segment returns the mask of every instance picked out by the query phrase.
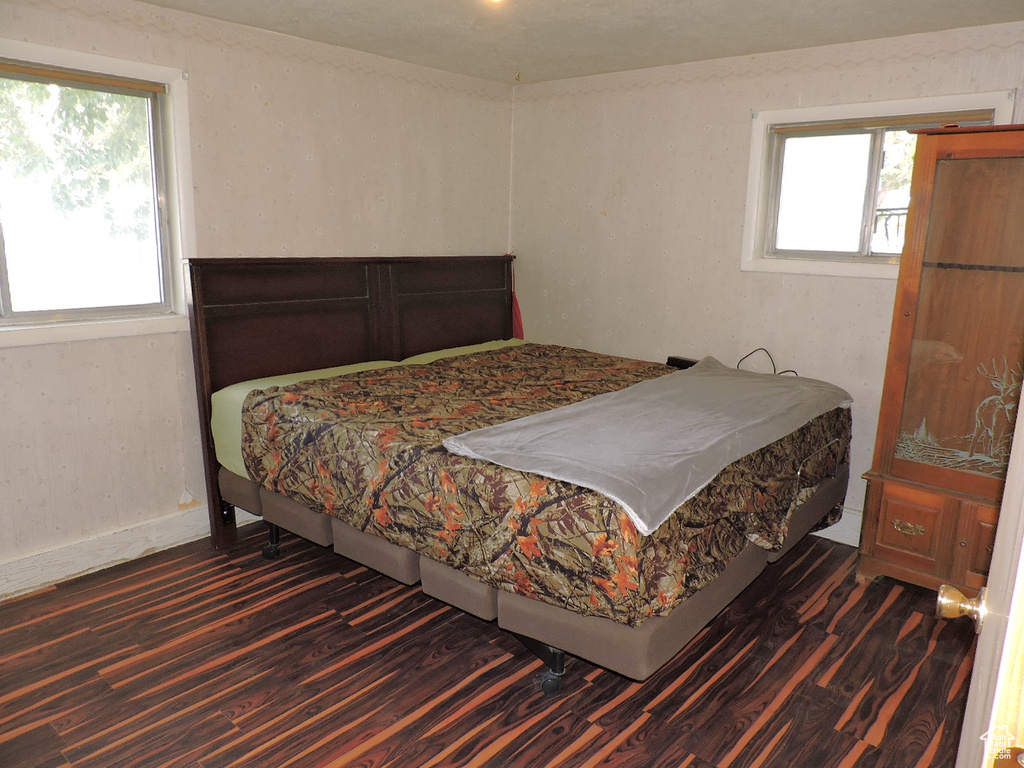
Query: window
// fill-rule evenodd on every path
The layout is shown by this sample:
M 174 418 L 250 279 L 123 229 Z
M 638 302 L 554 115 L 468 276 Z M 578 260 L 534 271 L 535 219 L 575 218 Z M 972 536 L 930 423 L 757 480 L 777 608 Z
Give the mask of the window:
M 770 112 L 755 115 L 755 139 L 752 154 L 743 268 L 749 270 L 894 277 L 904 237 L 916 137 L 910 130 L 952 124 L 973 125 L 1007 121 L 1012 113 L 1012 92 L 947 99 L 924 99 L 907 102 Z
M 88 74 L 60 72 L 0 61 L 0 317 L 4 323 L 139 313 L 164 313 L 170 310 L 160 210 L 164 176 L 160 160 L 160 85 L 103 79 Z
M 188 131 L 186 76 L 181 70 L 0 39 L 0 347 L 187 329 L 181 263 L 194 249 Z

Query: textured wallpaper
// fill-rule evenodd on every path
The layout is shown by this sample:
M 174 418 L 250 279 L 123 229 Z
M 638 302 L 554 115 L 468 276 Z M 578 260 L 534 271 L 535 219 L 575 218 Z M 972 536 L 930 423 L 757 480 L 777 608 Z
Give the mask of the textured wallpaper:
M 199 256 L 299 256 L 503 253 L 508 249 L 509 169 L 512 88 L 122 0 L 0 1 L 0 37 L 180 68 L 188 72 L 197 251 Z M 0 454 L 0 563 L 165 516 L 205 500 L 189 336 L 176 334 L 0 349 L 0 402 L 5 406 Z
M 505 252 L 511 243 L 528 338 L 659 360 L 669 354 L 714 355 L 729 364 L 758 345 L 769 347 L 782 366 L 839 383 L 855 396 L 855 476 L 869 467 L 895 285 L 889 281 L 742 273 L 739 268 L 752 110 L 1024 87 L 1024 25 L 1010 25 L 672 67 L 512 88 L 121 0 L 0 0 L 0 37 L 182 68 L 188 72 L 197 249 L 199 256 L 298 256 Z M 0 401 L 7 408 L 0 457 L 0 562 L 137 524 L 205 500 L 188 336 L 171 334 L 0 350 Z M 864 485 L 853 482 L 849 504 L 861 507 Z
M 655 360 L 671 355 L 714 356 L 730 365 L 757 347 L 768 347 L 781 367 L 840 384 L 854 395 L 854 465 L 848 506 L 862 510 L 864 487 L 859 475 L 870 469 L 896 281 L 740 272 L 752 113 L 758 110 L 1024 88 L 1024 25 L 1013 24 L 890 40 L 724 60 L 525 86 L 516 89 L 513 177 L 513 244 L 517 255 L 516 274 L 527 337 Z M 762 367 L 767 361 L 759 356 L 750 363 Z

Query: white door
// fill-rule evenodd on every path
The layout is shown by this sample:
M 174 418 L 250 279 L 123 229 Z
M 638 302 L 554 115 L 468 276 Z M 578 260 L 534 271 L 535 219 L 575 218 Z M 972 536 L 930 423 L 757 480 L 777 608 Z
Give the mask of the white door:
M 956 768 L 974 768 L 993 765 L 994 759 L 1009 747 L 1024 747 L 1024 602 L 1024 563 L 1021 558 L 1024 541 L 1024 428 L 1018 428 L 1015 434 L 996 534 L 985 602 L 986 613 L 979 639 L 957 759 Z

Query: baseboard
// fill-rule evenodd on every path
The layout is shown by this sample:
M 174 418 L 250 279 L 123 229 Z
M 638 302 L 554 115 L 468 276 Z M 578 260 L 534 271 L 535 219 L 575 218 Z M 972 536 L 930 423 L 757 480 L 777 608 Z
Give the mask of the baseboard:
M 209 536 L 210 529 L 207 509 L 200 504 L 171 514 L 143 522 L 131 527 L 95 536 L 27 555 L 23 555 L 0 562 L 0 600 L 32 592 L 69 579 L 90 573 L 161 550 Z M 261 519 L 238 509 L 235 516 L 239 525 Z
M 860 541 L 860 534 L 863 514 L 862 510 L 856 510 L 846 506 L 842 517 L 838 523 L 815 533 L 817 536 L 841 543 L 850 545 L 858 548 Z
M 0 562 L 0 601 L 32 592 L 66 580 L 93 572 L 164 549 L 209 536 L 209 518 L 205 507 L 197 506 L 145 522 L 132 527 L 88 538 L 73 543 Z M 835 525 L 816 533 L 820 537 L 858 547 L 863 512 L 846 507 L 841 520 Z M 261 519 L 240 509 L 236 509 L 236 521 L 239 526 Z

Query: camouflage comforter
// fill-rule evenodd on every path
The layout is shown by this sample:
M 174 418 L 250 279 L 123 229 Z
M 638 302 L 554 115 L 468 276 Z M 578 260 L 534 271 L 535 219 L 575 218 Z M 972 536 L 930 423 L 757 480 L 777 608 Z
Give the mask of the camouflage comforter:
M 792 434 L 733 463 L 649 536 L 640 536 L 629 519 L 612 500 L 581 487 L 450 454 L 441 443 L 448 436 L 560 406 L 674 371 L 667 366 L 550 345 L 527 345 L 256 391 L 246 398 L 243 415 L 243 456 L 253 480 L 306 506 L 337 517 L 356 528 L 452 566 L 482 582 L 575 611 L 637 626 L 647 616 L 667 614 L 676 604 L 711 581 L 749 540 L 769 549 L 778 547 L 785 535 L 787 516 L 797 492 L 797 469 L 805 458 L 837 437 L 840 442 L 803 465 L 803 486 L 819 483 L 848 451 L 851 427 L 849 409 L 838 409 L 819 416 Z

